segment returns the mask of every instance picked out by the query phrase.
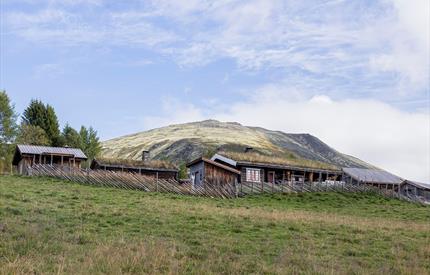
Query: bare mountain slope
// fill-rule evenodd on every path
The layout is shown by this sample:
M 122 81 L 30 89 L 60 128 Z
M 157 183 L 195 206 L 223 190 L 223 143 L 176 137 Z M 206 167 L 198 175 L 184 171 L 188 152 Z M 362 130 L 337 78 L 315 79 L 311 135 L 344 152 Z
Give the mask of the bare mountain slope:
M 247 147 L 253 147 L 254 151 L 262 155 L 295 160 L 309 160 L 319 163 L 324 163 L 342 167 L 372 167 L 371 165 L 353 157 L 340 153 L 327 145 L 317 138 L 308 134 L 289 134 L 277 131 L 272 131 L 257 127 L 246 127 L 238 123 L 224 122 L 213 120 L 174 125 L 117 138 L 103 142 L 103 148 L 102 153 L 103 157 L 115 158 L 140 159 L 143 150 L 149 150 L 153 159 L 169 160 L 177 164 L 191 160 L 203 154 L 208 156 L 219 151 L 242 152 Z

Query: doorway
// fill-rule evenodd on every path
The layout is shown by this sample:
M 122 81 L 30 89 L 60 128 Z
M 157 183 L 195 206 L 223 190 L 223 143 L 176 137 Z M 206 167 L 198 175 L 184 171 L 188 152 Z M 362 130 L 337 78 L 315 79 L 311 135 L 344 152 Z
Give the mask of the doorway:
M 268 174 L 268 182 L 271 183 L 275 183 L 275 172 L 273 171 L 269 171 Z

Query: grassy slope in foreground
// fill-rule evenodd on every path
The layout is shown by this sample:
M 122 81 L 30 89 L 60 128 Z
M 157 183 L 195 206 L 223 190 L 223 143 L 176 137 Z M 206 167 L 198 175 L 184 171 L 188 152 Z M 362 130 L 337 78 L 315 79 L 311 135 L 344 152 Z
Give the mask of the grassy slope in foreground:
M 96 273 L 193 273 L 197 274 L 216 273 L 373 273 L 402 273 L 421 274 L 430 272 L 430 208 L 395 200 L 389 200 L 374 195 L 321 193 L 264 197 L 252 197 L 233 200 L 220 200 L 148 193 L 86 186 L 48 179 L 34 179 L 15 177 L 0 177 L 0 273 Z

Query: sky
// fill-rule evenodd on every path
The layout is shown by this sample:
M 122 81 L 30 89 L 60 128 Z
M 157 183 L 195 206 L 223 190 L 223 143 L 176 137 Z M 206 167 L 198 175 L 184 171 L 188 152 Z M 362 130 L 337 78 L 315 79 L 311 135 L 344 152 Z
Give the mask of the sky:
M 21 114 L 32 98 L 39 99 L 54 106 L 62 126 L 67 122 L 78 129 L 81 125 L 94 126 L 103 140 L 167 125 L 211 118 L 292 133 L 310 133 L 341 152 L 353 155 L 403 177 L 430 183 L 430 53 L 430 0 L 351 0 L 301 1 L 253 0 L 242 1 L 224 0 L 216 1 L 134 0 L 126 1 L 104 0 L 1 0 L 0 59 L 0 89 L 5 89 Z

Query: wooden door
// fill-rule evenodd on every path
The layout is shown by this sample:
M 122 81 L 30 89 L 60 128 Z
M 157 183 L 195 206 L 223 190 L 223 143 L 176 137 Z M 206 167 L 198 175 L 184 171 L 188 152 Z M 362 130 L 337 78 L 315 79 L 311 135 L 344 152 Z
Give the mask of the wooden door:
M 271 183 L 275 183 L 275 172 L 273 171 L 269 171 L 268 174 L 268 182 Z
M 195 172 L 194 177 L 194 187 L 200 187 L 201 183 L 200 174 L 197 170 L 197 172 Z

